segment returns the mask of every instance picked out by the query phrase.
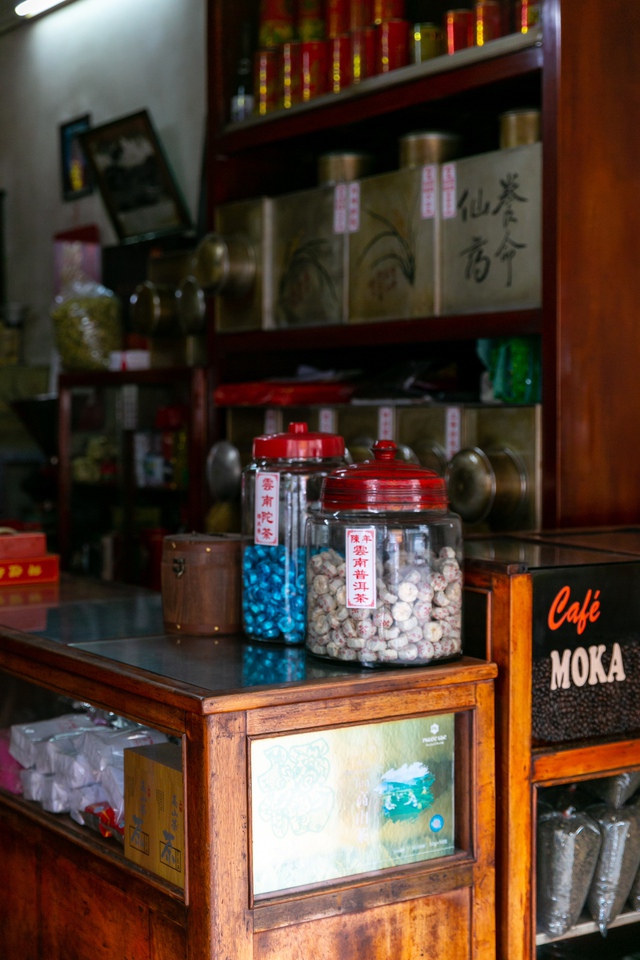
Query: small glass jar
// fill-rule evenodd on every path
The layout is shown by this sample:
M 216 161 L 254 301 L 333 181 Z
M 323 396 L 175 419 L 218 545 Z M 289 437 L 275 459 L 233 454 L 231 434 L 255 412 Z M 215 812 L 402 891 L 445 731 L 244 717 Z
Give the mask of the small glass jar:
M 434 472 L 396 458 L 397 446 L 393 441 L 378 440 L 373 447 L 374 458 L 333 472 L 323 483 L 320 506 L 311 513 L 307 525 L 307 648 L 316 655 L 368 665 L 421 665 L 459 658 L 462 653 L 462 534 L 460 517 L 449 512 L 445 481 Z
M 344 438 L 333 434 L 308 432 L 307 423 L 289 424 L 288 432 L 257 437 L 253 443 L 253 461 L 242 473 L 242 526 L 243 538 L 242 591 L 243 628 L 247 637 L 256 640 L 295 644 L 304 642 L 306 625 L 305 527 L 309 508 L 318 503 L 323 478 L 346 462 Z

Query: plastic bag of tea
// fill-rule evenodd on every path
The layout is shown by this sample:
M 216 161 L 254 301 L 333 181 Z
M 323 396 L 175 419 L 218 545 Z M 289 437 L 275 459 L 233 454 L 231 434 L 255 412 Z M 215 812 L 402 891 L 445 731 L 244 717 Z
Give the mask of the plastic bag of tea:
M 588 812 L 599 825 L 602 838 L 600 851 L 587 899 L 588 908 L 592 918 L 597 924 L 602 935 L 606 935 L 609 924 L 618 916 L 629 896 L 634 879 L 640 866 L 640 808 L 634 804 L 618 810 L 605 804 L 598 804 L 588 808 Z
M 613 776 L 601 778 L 591 781 L 587 785 L 589 790 L 603 802 L 615 808 L 621 808 L 633 795 L 640 785 L 640 769 L 621 773 Z
M 537 925 L 550 936 L 562 936 L 577 923 L 584 906 L 591 884 L 601 844 L 601 837 L 598 825 L 590 815 L 571 806 L 561 809 L 551 809 L 545 804 L 541 809 L 537 824 Z

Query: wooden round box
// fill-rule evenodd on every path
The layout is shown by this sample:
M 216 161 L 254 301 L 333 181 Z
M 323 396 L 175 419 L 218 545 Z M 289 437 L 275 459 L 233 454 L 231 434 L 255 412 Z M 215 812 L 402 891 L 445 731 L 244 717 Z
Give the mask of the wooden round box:
M 175 634 L 208 635 L 231 634 L 241 631 L 241 580 L 240 575 L 241 553 L 241 534 L 210 535 L 191 533 L 165 537 L 163 543 L 161 579 L 164 627 L 167 633 Z

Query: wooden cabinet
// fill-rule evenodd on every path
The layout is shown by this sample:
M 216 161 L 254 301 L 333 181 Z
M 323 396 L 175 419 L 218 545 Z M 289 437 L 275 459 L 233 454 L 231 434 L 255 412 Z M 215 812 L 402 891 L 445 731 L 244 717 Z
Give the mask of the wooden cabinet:
M 227 124 L 231 79 L 239 48 L 240 25 L 247 19 L 257 22 L 258 4 L 247 0 L 231 5 L 219 0 L 209 0 L 209 195 L 211 224 L 215 205 L 243 197 L 278 194 L 315 185 L 318 154 L 335 149 L 369 149 L 391 168 L 396 162 L 397 137 L 414 129 L 451 129 L 463 135 L 466 154 L 497 148 L 498 114 L 524 105 L 541 107 L 543 168 L 543 292 L 541 309 L 329 327 L 211 335 L 210 358 L 218 377 L 236 381 L 267 374 L 292 374 L 300 360 L 322 369 L 359 366 L 375 376 L 400 357 L 428 357 L 439 343 L 462 361 L 474 361 L 476 338 L 532 334 L 541 337 L 543 418 L 542 511 L 544 527 L 628 522 L 637 516 L 637 491 L 640 485 L 640 452 L 637 447 L 636 305 L 640 297 L 640 275 L 636 268 L 633 212 L 640 195 L 640 181 L 631 131 L 640 105 L 634 58 L 640 39 L 640 12 L 629 0 L 604 11 L 596 0 L 542 0 L 542 33 L 505 37 L 486 46 L 376 78 L 356 89 L 234 126 Z M 618 462 L 621 449 L 626 450 L 623 470 Z
M 162 535 L 182 529 L 203 529 L 206 499 L 204 467 L 209 420 L 208 373 L 201 367 L 137 371 L 64 374 L 59 378 L 59 545 L 64 568 L 132 583 L 141 583 L 159 589 L 159 563 Z
M 0 791 L 0 816 L 3 858 L 12 880 L 0 902 L 0 952 L 5 960 L 68 958 L 72 942 L 74 959 L 212 958 L 285 960 L 315 952 L 330 960 L 370 957 L 489 960 L 495 956 L 494 867 L 493 665 L 470 659 L 425 669 L 358 671 L 307 656 L 303 649 L 250 646 L 237 637 L 169 637 L 158 633 L 158 595 L 142 591 L 62 578 L 59 600 L 47 609 L 47 626 L 33 635 L 0 627 L 0 673 L 4 727 L 33 707 L 42 714 L 77 699 L 147 724 L 174 737 L 182 745 L 186 836 L 186 878 L 184 891 L 127 860 L 120 845 L 81 827 L 64 814 L 47 814 L 37 803 Z M 438 717 L 453 730 L 453 852 L 426 860 L 420 853 L 379 869 L 358 870 L 359 855 L 378 840 L 371 808 L 368 837 L 361 803 L 346 804 L 332 765 L 328 781 L 336 803 L 341 834 L 346 823 L 352 860 L 309 883 L 278 882 L 259 893 L 258 872 L 269 824 L 255 798 L 268 799 L 259 781 L 260 764 L 271 748 L 300 757 L 300 743 L 339 740 L 343 770 L 367 770 L 357 744 L 393 725 L 403 733 L 392 746 L 398 761 L 411 761 L 405 746 L 406 724 L 424 727 L 427 740 L 439 737 Z M 280 830 L 282 848 L 299 852 L 304 869 L 316 826 L 292 820 Z M 407 821 L 406 829 L 416 837 L 436 837 L 443 823 L 427 820 Z M 358 796 L 375 800 L 373 764 Z M 126 634 L 132 614 L 139 629 L 137 635 Z M 72 635 L 80 617 L 87 628 Z
M 494 660 L 498 667 L 496 691 L 497 960 L 534 960 L 537 949 L 553 940 L 536 926 L 536 822 L 538 801 L 547 787 L 578 784 L 640 768 L 640 719 L 626 706 L 622 686 L 634 692 L 640 680 L 634 665 L 634 648 L 638 641 L 637 620 L 633 607 L 640 559 L 640 530 L 632 528 L 621 530 L 598 529 L 468 540 L 465 570 L 465 651 Z M 570 657 L 600 650 L 609 670 L 613 644 L 618 640 L 626 672 L 621 683 L 605 674 L 584 676 L 573 673 L 554 682 L 551 663 L 570 665 Z M 607 957 L 621 957 L 637 946 L 640 915 L 627 907 L 611 926 L 607 938 Z M 583 917 L 564 937 L 574 951 L 560 956 L 602 957 L 603 940 L 586 908 Z M 577 608 L 589 610 L 589 619 L 581 625 Z M 599 605 L 593 613 L 589 604 L 596 598 Z

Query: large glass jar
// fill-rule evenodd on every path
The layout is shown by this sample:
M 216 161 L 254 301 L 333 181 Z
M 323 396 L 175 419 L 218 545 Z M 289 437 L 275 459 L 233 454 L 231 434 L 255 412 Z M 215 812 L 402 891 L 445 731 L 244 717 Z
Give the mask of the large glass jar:
M 374 458 L 334 471 L 323 483 L 320 507 L 311 513 L 307 526 L 307 579 L 308 593 L 307 648 L 316 655 L 368 665 L 421 665 L 461 657 L 462 601 L 462 538 L 460 517 L 449 512 L 444 479 L 434 472 L 396 459 L 397 445 L 392 441 L 378 440 L 373 447 Z
M 307 423 L 290 423 L 288 432 L 257 437 L 253 443 L 253 461 L 242 473 L 242 526 L 243 530 L 242 595 L 243 628 L 250 639 L 294 644 L 304 642 L 306 623 L 305 527 L 309 508 L 318 504 L 323 478 L 344 463 L 344 438 L 333 434 L 308 432 Z

